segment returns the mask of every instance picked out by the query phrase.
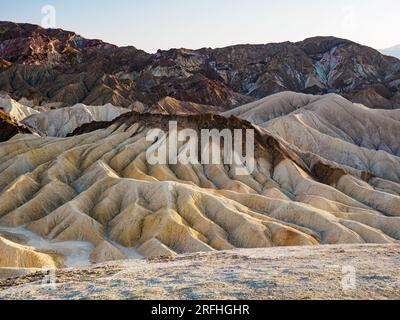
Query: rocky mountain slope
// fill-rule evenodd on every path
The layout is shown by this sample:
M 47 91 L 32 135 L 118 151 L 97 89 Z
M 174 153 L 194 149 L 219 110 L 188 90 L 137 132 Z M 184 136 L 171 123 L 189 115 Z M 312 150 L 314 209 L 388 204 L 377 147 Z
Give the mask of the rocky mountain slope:
M 219 107 L 207 105 L 203 105 L 191 102 L 183 101 L 178 100 L 170 97 L 166 97 L 149 107 L 135 108 L 134 106 L 132 110 L 142 113 L 150 113 L 157 114 L 174 115 L 197 114 L 206 114 L 204 113 L 215 114 L 221 113 L 225 110 L 223 107 Z
M 363 171 L 351 162 L 353 158 L 349 155 L 344 163 L 330 161 L 323 155 L 302 152 L 296 145 L 284 140 L 274 132 L 234 117 L 228 119 L 217 115 L 151 115 L 132 112 L 124 114 L 110 122 L 95 122 L 81 126 L 69 138 L 37 137 L 30 135 L 19 135 L 0 145 L 0 225 L 8 228 L 9 241 L 18 243 L 18 238 L 11 238 L 21 228 L 25 228 L 44 239 L 57 242 L 83 241 L 91 245 L 87 258 L 91 263 L 135 257 L 174 256 L 178 254 L 248 248 L 266 248 L 276 246 L 296 246 L 326 244 L 398 243 L 400 239 L 400 182 L 397 155 L 382 150 L 369 153 L 361 147 L 349 150 L 353 155 L 362 154 L 369 165 Z M 254 129 L 256 133 L 255 170 L 251 175 L 238 176 L 230 165 L 150 165 L 146 160 L 146 153 L 153 143 L 146 141 L 146 134 L 153 128 L 165 128 L 170 120 L 176 120 L 180 129 L 191 128 L 197 131 L 204 128 Z M 384 142 L 391 151 L 395 149 L 396 140 L 388 138 Z M 316 97 L 300 96 L 305 105 Z M 314 140 L 307 141 L 314 146 Z
M 68 107 L 61 107 L 57 104 L 48 104 L 41 106 L 34 106 L 31 101 L 22 98 L 19 103 L 5 94 L 0 96 L 0 108 L 3 108 L 4 113 L 4 117 L 8 117 L 21 127 L 26 126 L 28 130 L 34 131 L 42 136 L 64 137 L 83 125 L 95 121 L 101 121 L 105 122 L 113 120 L 119 116 L 132 110 L 141 113 L 161 114 L 168 115 L 201 114 L 209 113 L 214 114 L 222 113 L 224 109 L 221 107 L 210 106 L 177 100 L 171 97 L 167 97 L 150 106 L 137 102 L 133 103 L 129 108 L 116 107 L 111 104 L 99 106 L 89 106 L 82 104 L 78 104 Z M 5 135 L 3 142 L 13 136 L 11 135 Z M 32 105 L 30 107 L 22 103 Z
M 27 268 L 38 268 L 38 269 L 46 267 L 51 268 L 55 268 L 63 265 L 63 258 L 58 254 L 54 251 L 52 252 L 48 251 L 42 252 L 30 246 L 23 245 L 15 242 L 15 237 L 16 236 L 12 236 L 14 241 L 11 241 L 6 238 L 3 238 L 0 233 L 0 252 L 1 250 L 0 259 L 0 269 L 13 268 L 23 269 Z M 17 238 L 16 241 L 21 241 L 21 239 Z M 5 236 L 7 237 L 7 233 Z
M 394 182 L 393 190 L 398 190 L 398 184 L 400 180 L 400 145 L 398 139 L 400 135 L 400 110 L 374 110 L 358 104 L 353 104 L 339 95 L 331 94 L 323 96 L 307 95 L 289 92 L 284 92 L 263 99 L 248 105 L 242 106 L 223 115 L 227 116 L 234 115 L 258 125 L 273 133 L 285 142 L 296 148 L 299 155 L 310 166 L 321 158 L 338 166 L 342 166 L 358 175 L 367 174 L 371 177 L 370 183 L 379 188 L 381 184 L 391 184 L 380 179 L 385 179 Z
M 108 104 L 101 106 L 87 106 L 82 104 L 78 104 L 71 107 L 67 107 L 34 114 L 28 117 L 24 118 L 22 122 L 29 127 L 34 129 L 43 136 L 64 137 L 79 127 L 86 123 L 89 123 L 95 121 L 109 121 L 113 120 L 124 113 L 129 112 L 129 110 L 124 108 L 118 107 Z
M 222 252 L 213 252 L 185 255 L 176 258 L 115 262 L 86 267 L 56 270 L 57 284 L 44 286 L 42 282 L 47 273 L 40 270 L 33 270 L 34 273 L 14 279 L 0 281 L 0 299 L 67 300 L 92 299 L 96 300 L 115 299 L 151 300 L 155 299 L 168 300 L 192 299 L 213 300 L 217 299 L 242 300 L 269 300 L 273 299 L 284 300 L 343 299 L 347 300 L 360 299 L 398 299 L 400 295 L 400 245 L 336 245 L 332 246 L 299 247 L 237 250 Z M 354 279 L 349 277 L 354 270 Z
M 374 108 L 396 108 L 400 106 L 400 95 L 398 91 L 400 82 L 400 60 L 384 55 L 373 49 L 346 40 L 329 37 L 318 37 L 295 43 L 288 42 L 262 45 L 241 45 L 216 49 L 205 48 L 197 50 L 175 49 L 149 54 L 132 47 L 119 47 L 96 40 L 87 40 L 72 32 L 60 30 L 46 30 L 34 25 L 0 22 L 0 89 L 9 93 L 17 100 L 23 97 L 33 100 L 37 104 L 52 102 L 70 106 L 80 102 L 89 105 L 102 105 L 108 103 L 125 108 L 138 101 L 150 106 L 167 97 L 198 104 L 215 106 L 227 109 L 282 91 L 292 91 L 317 94 L 332 92 L 340 94 L 354 102 L 359 102 Z
M 0 142 L 6 141 L 10 139 L 14 136 L 20 133 L 35 133 L 33 132 L 35 131 L 20 123 L 19 123 L 17 119 L 11 116 L 0 106 Z
M 18 121 L 21 121 L 26 118 L 32 115 L 38 114 L 40 112 L 30 107 L 20 103 L 12 99 L 7 95 L 3 94 L 2 96 L 0 93 L 0 107 L 7 113 L 12 117 Z

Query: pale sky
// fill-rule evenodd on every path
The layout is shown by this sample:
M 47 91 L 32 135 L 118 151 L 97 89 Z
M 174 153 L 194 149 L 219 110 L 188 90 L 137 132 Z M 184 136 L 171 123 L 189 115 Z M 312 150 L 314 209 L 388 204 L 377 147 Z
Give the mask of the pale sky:
M 56 27 L 74 31 L 88 38 L 96 38 L 122 46 L 131 45 L 149 52 L 154 52 L 158 49 L 181 48 L 222 47 L 235 44 L 248 43 L 252 44 L 289 41 L 299 41 L 311 36 L 330 35 L 349 39 L 379 49 L 385 48 L 400 44 L 400 0 L 220 0 L 46 0 L 1 0 L 0 20 L 41 24 L 46 15 L 41 13 L 44 6 L 49 5 L 55 7 L 55 20 L 45 20 L 54 22 Z

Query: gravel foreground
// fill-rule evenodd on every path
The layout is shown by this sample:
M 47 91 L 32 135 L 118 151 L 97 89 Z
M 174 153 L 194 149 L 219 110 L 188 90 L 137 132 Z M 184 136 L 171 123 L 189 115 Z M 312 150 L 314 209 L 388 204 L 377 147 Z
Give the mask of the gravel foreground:
M 44 275 L 42 271 L 17 278 L 0 281 L 0 299 L 164 299 L 168 300 L 183 299 L 360 299 L 400 299 L 400 245 L 342 245 L 334 246 L 298 247 L 242 250 L 186 255 L 171 259 L 134 260 L 115 262 L 88 267 L 57 270 L 55 274 L 57 283 L 53 285 L 43 285 Z

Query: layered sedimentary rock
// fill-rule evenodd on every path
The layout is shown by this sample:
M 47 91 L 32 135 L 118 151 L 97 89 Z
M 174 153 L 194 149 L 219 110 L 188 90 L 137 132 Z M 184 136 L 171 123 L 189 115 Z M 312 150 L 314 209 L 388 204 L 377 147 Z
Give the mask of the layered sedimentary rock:
M 235 117 L 227 118 L 216 115 L 180 116 L 127 113 L 110 122 L 96 122 L 79 127 L 69 138 L 42 138 L 29 135 L 19 135 L 0 145 L 0 225 L 13 228 L 22 226 L 51 241 L 86 241 L 96 246 L 90 257 L 93 262 L 121 259 L 127 256 L 125 249 L 135 249 L 143 257 L 172 256 L 177 254 L 238 248 L 264 248 L 274 246 L 365 243 L 394 243 L 400 241 L 400 182 L 392 168 L 393 162 L 383 162 L 376 175 L 318 157 L 310 161 L 296 147 L 273 133 Z M 255 129 L 255 171 L 248 175 L 238 176 L 231 165 L 163 164 L 150 165 L 146 158 L 146 153 L 153 143 L 146 140 L 147 133 L 154 128 L 166 129 L 170 120 L 177 121 L 179 130 L 190 127 L 198 132 L 202 129 Z
M 400 110 L 374 110 L 358 104 L 354 104 L 338 95 L 332 94 L 321 96 L 308 95 L 286 92 L 268 97 L 248 105 L 242 106 L 225 114 L 225 116 L 235 115 L 252 122 L 268 130 L 288 144 L 296 148 L 297 152 L 309 167 L 319 161 L 333 162 L 335 166 L 342 167 L 358 175 L 367 174 L 371 177 L 371 182 L 377 189 L 381 185 L 397 191 L 400 180 L 400 143 L 398 138 L 400 134 Z M 384 182 L 379 179 L 385 179 L 392 182 Z
M 18 244 L 0 236 L 0 267 L 3 268 L 55 268 L 61 265 L 59 257 L 52 257 L 50 254 L 38 251 L 31 247 Z
M 11 116 L 0 107 L 0 142 L 8 140 L 14 136 L 19 133 L 33 133 L 34 131 L 26 126 L 18 122 L 17 119 Z
M 82 104 L 78 104 L 71 107 L 67 107 L 35 114 L 25 118 L 22 122 L 26 125 L 34 129 L 41 134 L 56 137 L 65 137 L 65 136 L 84 124 L 96 121 L 109 121 L 113 120 L 124 113 L 129 112 L 129 110 L 124 108 L 116 107 L 110 104 L 102 106 L 87 106 Z
M 134 108 L 134 111 L 137 111 L 143 113 L 163 114 L 170 115 L 198 114 L 213 113 L 217 114 L 223 112 L 225 108 L 208 105 L 204 105 L 186 101 L 182 101 L 169 97 L 167 97 L 162 99 L 153 105 L 148 108 L 144 107 Z
M 367 299 L 398 300 L 400 293 L 399 283 L 400 274 L 397 268 L 400 254 L 400 245 L 343 245 L 262 249 L 236 249 L 231 251 L 202 253 L 186 255 L 176 258 L 109 262 L 104 264 L 56 271 L 57 281 L 54 290 L 43 290 L 43 271 L 21 277 L 3 280 L 0 273 L 0 300 L 50 300 L 55 299 L 66 300 L 70 299 L 77 300 L 132 299 L 189 300 L 194 299 L 217 300 L 247 300 L 274 299 L 281 300 L 294 299 L 298 300 Z M 343 290 L 343 273 L 349 274 L 356 269 L 356 286 L 350 290 Z
M 1 108 L 12 117 L 18 121 L 20 121 L 19 122 L 28 117 L 39 113 L 40 112 L 30 107 L 16 101 L 9 97 L 8 95 L 0 94 L 0 108 Z
M 198 104 L 222 107 L 228 109 L 275 93 L 289 90 L 298 92 L 318 94 L 333 92 L 344 96 L 354 102 L 358 102 L 374 108 L 396 108 L 400 106 L 399 84 L 400 61 L 394 57 L 386 56 L 373 49 L 347 40 L 330 37 L 316 37 L 295 43 L 289 42 L 258 45 L 240 45 L 215 49 L 205 48 L 197 50 L 183 49 L 160 50 L 155 54 L 149 54 L 133 47 L 119 47 L 97 40 L 88 40 L 70 31 L 46 29 L 34 25 L 0 22 L 0 89 L 9 93 L 17 100 L 24 97 L 32 100 L 38 105 L 46 103 L 60 103 L 67 107 L 81 102 L 87 105 L 111 104 L 126 107 L 137 101 L 150 106 L 167 97 Z
M 398 45 L 386 49 L 380 50 L 383 54 L 391 56 L 398 58 L 400 58 L 400 45 Z
M 17 102 L 9 97 L 8 95 L 0 93 L 0 141 L 7 141 L 15 135 L 19 133 L 32 133 L 36 131 L 24 125 L 21 120 L 33 114 L 35 114 L 38 112 L 33 109 Z
M 190 102 L 180 101 L 170 97 L 166 97 L 150 107 L 139 102 L 135 102 L 127 108 L 117 107 L 110 104 L 99 106 L 89 106 L 82 104 L 45 111 L 40 112 L 35 110 L 44 107 L 35 107 L 36 109 L 28 107 L 9 98 L 7 98 L 9 108 L 6 110 L 11 115 L 15 115 L 17 120 L 19 118 L 21 123 L 33 129 L 42 136 L 64 137 L 83 125 L 88 123 L 101 121 L 105 122 L 113 120 L 122 114 L 129 112 L 129 109 L 141 113 L 146 113 L 172 115 L 197 114 L 213 113 L 217 114 L 223 112 L 223 108 L 219 107 L 203 105 Z

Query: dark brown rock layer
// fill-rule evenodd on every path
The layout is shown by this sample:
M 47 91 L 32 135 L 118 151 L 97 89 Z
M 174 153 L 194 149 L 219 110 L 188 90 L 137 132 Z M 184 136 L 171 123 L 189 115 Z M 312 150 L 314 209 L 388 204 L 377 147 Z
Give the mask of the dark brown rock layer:
M 6 141 L 10 139 L 14 136 L 20 133 L 32 133 L 32 131 L 27 127 L 18 123 L 18 122 L 9 115 L 1 108 L 0 109 L 0 142 Z
M 51 102 L 61 102 L 70 105 L 80 102 L 89 105 L 98 105 L 108 103 L 127 107 L 137 100 L 149 106 L 168 96 L 180 100 L 206 105 L 220 106 L 226 109 L 282 91 L 292 91 L 317 94 L 332 92 L 340 94 L 351 100 L 375 108 L 396 108 L 400 106 L 400 60 L 384 55 L 373 49 L 346 40 L 329 37 L 318 37 L 295 43 L 290 42 L 261 45 L 240 45 L 217 49 L 204 48 L 199 50 L 173 49 L 150 54 L 132 47 L 119 47 L 97 40 L 88 40 L 72 32 L 59 29 L 49 30 L 32 25 L 0 22 L 0 89 L 9 93 L 16 99 L 26 97 L 38 103 Z

